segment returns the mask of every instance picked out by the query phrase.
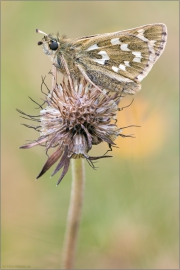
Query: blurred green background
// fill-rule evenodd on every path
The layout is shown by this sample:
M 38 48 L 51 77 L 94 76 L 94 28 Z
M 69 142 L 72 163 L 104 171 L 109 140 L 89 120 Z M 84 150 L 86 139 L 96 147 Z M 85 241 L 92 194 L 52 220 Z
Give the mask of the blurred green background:
M 166 24 L 168 29 L 168 41 L 164 52 L 148 76 L 142 83 L 142 90 L 135 97 L 133 104 L 119 113 L 119 119 L 118 123 L 120 127 L 133 124 L 141 125 L 141 128 L 124 130 L 124 134 L 135 133 L 136 139 L 120 138 L 116 141 L 119 148 L 113 151 L 113 158 L 101 160 L 97 163 L 98 169 L 94 170 L 86 164 L 86 183 L 83 212 L 76 257 L 75 268 L 84 269 L 178 269 L 178 189 L 178 164 L 179 160 L 178 139 L 179 132 L 178 125 L 178 85 L 179 67 L 178 63 L 179 55 L 179 34 L 178 30 L 179 14 L 179 1 L 83 1 L 1 1 L 1 17 L 2 97 L 2 200 L 2 268 L 60 269 L 61 261 L 61 254 L 71 188 L 71 170 L 57 188 L 58 175 L 50 179 L 51 170 L 36 182 L 35 179 L 46 160 L 44 148 L 36 147 L 29 150 L 21 150 L 17 148 L 28 140 L 38 139 L 38 133 L 20 125 L 26 121 L 19 118 L 16 107 L 32 115 L 37 114 L 36 106 L 27 98 L 29 96 L 40 103 L 43 96 L 40 91 L 41 75 L 47 75 L 51 67 L 51 62 L 36 43 L 43 37 L 35 32 L 36 27 L 47 33 L 58 32 L 73 37 L 123 30 L 146 24 L 162 22 Z M 102 155 L 107 149 L 107 144 L 99 146 L 92 150 L 92 155 Z M 122 106 L 128 105 L 133 97 L 126 97 L 122 102 Z

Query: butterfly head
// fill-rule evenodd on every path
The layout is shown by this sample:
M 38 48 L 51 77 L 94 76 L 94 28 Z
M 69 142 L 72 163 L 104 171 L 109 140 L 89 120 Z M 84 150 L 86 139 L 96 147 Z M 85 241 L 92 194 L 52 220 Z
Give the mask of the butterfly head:
M 50 34 L 48 35 L 40 30 L 36 29 L 36 32 L 39 33 L 43 34 L 44 36 L 41 41 L 38 42 L 39 47 L 40 46 L 42 45 L 43 51 L 44 49 L 45 54 L 50 55 L 54 55 L 58 49 L 59 47 L 59 43 L 60 45 L 58 37 L 55 35 Z

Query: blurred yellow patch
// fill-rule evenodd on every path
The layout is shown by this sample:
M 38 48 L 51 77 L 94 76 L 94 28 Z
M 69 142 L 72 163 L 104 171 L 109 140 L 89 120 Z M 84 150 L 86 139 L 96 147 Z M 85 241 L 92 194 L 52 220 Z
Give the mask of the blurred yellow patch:
M 158 107 L 158 104 L 154 104 L 147 101 L 142 98 L 139 98 L 134 100 L 134 101 L 129 107 L 124 109 L 118 113 L 118 127 L 124 127 L 132 125 L 137 125 L 142 127 L 131 127 L 122 130 L 122 134 L 126 134 L 127 135 L 132 134 L 136 138 L 123 138 L 121 137 L 117 138 L 115 142 L 119 148 L 113 148 L 113 152 L 120 154 L 126 157 L 142 158 L 142 157 L 151 155 L 157 151 L 161 148 L 164 142 L 166 137 L 165 126 L 165 118 L 162 113 Z M 131 103 L 125 98 L 121 104 L 121 107 L 126 106 Z

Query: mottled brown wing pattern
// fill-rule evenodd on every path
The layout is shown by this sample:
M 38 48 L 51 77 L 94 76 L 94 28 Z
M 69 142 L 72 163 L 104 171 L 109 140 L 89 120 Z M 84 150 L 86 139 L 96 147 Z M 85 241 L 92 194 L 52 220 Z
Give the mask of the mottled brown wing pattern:
M 63 36 L 60 39 L 59 35 L 48 35 L 43 32 L 38 30 L 38 32 L 45 35 L 41 42 L 37 44 L 42 45 L 45 53 L 50 56 L 52 61 L 59 71 L 76 79 L 80 77 L 83 77 L 95 86 L 99 88 L 126 94 L 134 94 L 141 89 L 140 83 L 147 75 L 164 50 L 167 38 L 167 29 L 165 25 L 161 23 L 156 23 L 122 31 L 112 33 L 100 34 L 74 39 L 68 39 Z
M 165 24 L 153 24 L 151 25 L 147 25 L 136 28 L 123 31 L 88 37 L 85 37 L 76 41 L 74 45 L 77 51 L 78 63 L 88 76 L 95 84 L 108 89 L 111 87 L 113 91 L 121 91 L 125 86 L 127 93 L 129 87 L 129 93 L 133 93 L 141 89 L 139 84 L 147 75 L 163 51 L 166 43 L 167 30 Z M 109 79 L 115 81 L 106 81 Z M 118 83 L 115 83 L 117 79 Z

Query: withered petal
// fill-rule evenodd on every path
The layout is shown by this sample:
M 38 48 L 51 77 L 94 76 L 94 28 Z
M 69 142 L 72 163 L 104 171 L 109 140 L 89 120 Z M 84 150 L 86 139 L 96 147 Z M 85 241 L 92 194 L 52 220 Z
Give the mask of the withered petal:
M 63 166 L 65 166 L 66 159 L 68 154 L 68 146 L 65 146 L 65 149 L 62 157 L 60 161 L 54 171 L 51 175 L 52 176 L 56 174 Z
M 40 144 L 46 142 L 47 140 L 47 138 L 39 138 L 37 141 L 24 145 L 19 148 L 22 149 L 28 149 Z
M 88 146 L 91 150 L 92 144 L 92 137 L 88 131 L 86 127 L 85 129 L 85 126 L 81 124 L 81 126 L 84 130 L 86 134 L 88 141 Z
M 56 161 L 60 158 L 63 152 L 63 149 L 62 151 L 59 147 L 48 159 L 44 165 L 41 171 L 37 177 L 35 178 L 37 179 L 41 177 Z
M 109 144 L 114 145 L 116 145 L 111 139 L 106 136 L 104 136 L 98 132 L 97 131 L 97 136 L 101 139 Z
M 59 179 L 57 183 L 58 186 L 59 184 L 67 172 L 69 168 L 70 162 L 70 158 L 67 157 L 65 161 L 64 162 L 64 166 L 63 171 L 60 178 Z

